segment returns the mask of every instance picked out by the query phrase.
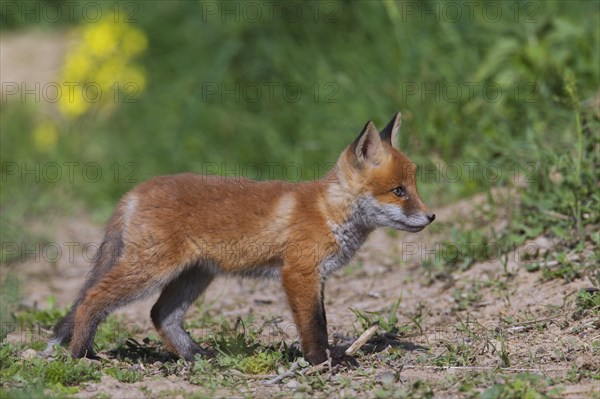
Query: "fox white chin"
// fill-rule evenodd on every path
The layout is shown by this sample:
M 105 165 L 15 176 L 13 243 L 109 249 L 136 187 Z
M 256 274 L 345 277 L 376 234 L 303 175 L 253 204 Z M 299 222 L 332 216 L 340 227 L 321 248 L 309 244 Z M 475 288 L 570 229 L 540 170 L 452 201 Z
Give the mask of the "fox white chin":
M 419 232 L 429 225 L 429 223 L 424 225 L 408 225 L 399 221 L 391 226 L 389 226 L 393 228 L 400 231 L 405 231 L 413 233 Z

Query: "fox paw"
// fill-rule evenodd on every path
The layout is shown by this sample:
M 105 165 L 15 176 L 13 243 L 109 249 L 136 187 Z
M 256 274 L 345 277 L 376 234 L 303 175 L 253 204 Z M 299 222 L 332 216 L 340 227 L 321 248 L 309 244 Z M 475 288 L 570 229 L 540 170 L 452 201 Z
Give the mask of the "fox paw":
M 100 357 L 97 356 L 93 350 L 81 350 L 77 351 L 73 351 L 71 355 L 75 358 L 84 358 L 92 360 L 100 360 Z
M 214 358 L 216 355 L 216 351 L 209 349 L 204 349 L 197 345 L 195 345 L 192 349 L 183 353 L 177 353 L 176 351 L 172 351 L 172 355 L 175 357 L 179 357 L 184 359 L 189 362 L 194 362 L 197 356 L 208 358 Z

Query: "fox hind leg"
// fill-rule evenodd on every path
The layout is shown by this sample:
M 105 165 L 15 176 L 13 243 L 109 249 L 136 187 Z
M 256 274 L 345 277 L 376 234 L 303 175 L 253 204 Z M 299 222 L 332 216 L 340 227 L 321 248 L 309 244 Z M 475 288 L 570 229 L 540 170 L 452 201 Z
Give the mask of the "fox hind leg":
M 195 354 L 203 352 L 198 344 L 193 341 L 182 325 L 183 319 L 189 307 L 205 290 L 212 281 L 214 276 L 196 266 L 186 271 L 165 286 L 158 300 L 151 310 L 151 317 L 154 324 L 165 344 L 172 352 L 187 360 L 193 360 Z
M 123 260 L 116 265 L 93 286 L 87 292 L 75 312 L 73 334 L 71 344 L 71 351 L 75 357 L 93 357 L 93 342 L 98 326 L 112 311 L 133 301 L 151 294 L 162 287 L 173 278 L 172 275 L 159 273 L 141 273 L 139 264 L 134 264 Z
M 67 315 L 56 324 L 53 335 L 46 348 L 41 354 L 46 355 L 52 354 L 54 344 L 64 345 L 68 345 L 72 339 L 74 328 L 76 311 L 86 295 L 88 290 L 98 283 L 98 281 L 112 269 L 121 255 L 123 250 L 123 240 L 120 232 L 107 234 L 102 243 L 96 256 L 95 265 L 87 277 L 84 285 Z

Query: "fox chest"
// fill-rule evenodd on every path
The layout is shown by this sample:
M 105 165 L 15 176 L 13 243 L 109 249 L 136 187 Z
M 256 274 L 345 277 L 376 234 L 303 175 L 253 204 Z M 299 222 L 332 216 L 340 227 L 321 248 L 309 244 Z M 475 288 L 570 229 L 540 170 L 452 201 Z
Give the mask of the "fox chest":
M 365 229 L 358 228 L 354 225 L 350 224 L 342 224 L 340 225 L 331 223 L 330 227 L 337 244 L 337 251 L 331 254 L 324 259 L 321 265 L 321 275 L 325 277 L 346 265 L 350 262 L 365 241 L 370 231 Z

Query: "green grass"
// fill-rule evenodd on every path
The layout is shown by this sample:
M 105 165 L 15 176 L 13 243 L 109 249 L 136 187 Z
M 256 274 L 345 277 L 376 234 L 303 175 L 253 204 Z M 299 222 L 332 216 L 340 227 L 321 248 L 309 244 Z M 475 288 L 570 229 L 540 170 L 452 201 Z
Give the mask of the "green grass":
M 0 378 L 5 386 L 7 385 L 17 389 L 21 387 L 26 391 L 40 391 L 47 389 L 59 394 L 71 394 L 77 392 L 80 384 L 91 381 L 99 381 L 101 375 L 99 367 L 84 360 L 78 360 L 59 353 L 56 357 L 49 360 L 35 356 L 29 359 L 14 357 L 15 348 L 9 344 L 1 344 L 0 349 L 0 359 L 2 365 L 0 369 Z
M 470 308 L 480 302 L 482 298 L 482 294 L 481 290 L 486 285 L 481 282 L 477 281 L 473 281 L 472 283 L 461 289 L 459 288 L 453 289 L 452 296 L 455 301 L 458 310 L 466 310 Z
M 527 239 L 532 239 L 542 234 L 553 239 L 556 244 L 552 252 L 547 255 L 553 266 L 548 267 L 544 261 L 540 263 L 543 279 L 561 278 L 568 281 L 588 275 L 595 286 L 600 282 L 595 266 L 598 262 L 598 236 L 597 230 L 600 223 L 600 196 L 595 188 L 599 185 L 598 165 L 600 161 L 598 129 L 599 125 L 593 114 L 576 112 L 576 117 L 586 119 L 585 129 L 574 144 L 561 148 L 546 149 L 539 152 L 540 166 L 535 179 L 520 194 L 521 205 L 518 209 L 502 238 L 510 243 L 522 243 Z
M 595 290 L 580 290 L 577 294 L 575 303 L 576 305 L 576 309 L 573 315 L 573 318 L 577 319 L 582 317 L 586 315 L 592 315 L 596 316 L 600 315 L 600 291 Z
M 112 367 L 103 370 L 108 375 L 112 376 L 120 382 L 129 383 L 133 383 L 142 380 L 144 377 L 144 373 L 139 368 L 135 370 L 130 368 L 126 369 L 118 367 Z
M 99 381 L 102 375 L 108 375 L 123 383 L 135 383 L 158 373 L 152 365 L 158 359 L 165 361 L 160 373 L 165 377 L 172 375 L 182 375 L 193 384 L 200 385 L 210 391 L 226 386 L 236 387 L 244 383 L 242 378 L 229 370 L 236 370 L 244 374 L 269 374 L 289 365 L 289 359 L 298 354 L 281 342 L 276 346 L 263 344 L 258 338 L 261 330 L 255 328 L 251 318 L 231 325 L 224 320 L 220 325 L 214 325 L 214 331 L 205 338 L 216 355 L 209 357 L 198 357 L 194 363 L 188 364 L 181 360 L 171 359 L 165 360 L 165 353 L 159 349 L 159 343 L 146 337 L 141 343 L 130 337 L 133 333 L 111 316 L 99 329 L 95 342 L 96 351 L 107 352 L 119 361 L 115 364 L 111 361 L 91 362 L 71 358 L 65 351 L 57 350 L 50 360 L 39 357 L 24 358 L 20 356 L 21 351 L 28 348 L 43 349 L 48 337 L 38 337 L 36 342 L 0 345 L 0 379 L 8 397 L 24 397 L 28 395 L 53 397 L 74 394 L 86 383 Z M 66 309 L 57 309 L 50 307 L 48 311 L 33 309 L 20 309 L 13 318 L 21 325 L 45 328 L 55 323 L 57 319 L 66 313 Z M 139 367 L 139 362 L 147 367 Z
M 374 325 L 378 325 L 385 331 L 391 333 L 397 333 L 401 330 L 398 321 L 398 310 L 402 301 L 402 297 L 399 297 L 387 310 L 379 312 L 371 311 L 363 311 L 356 309 L 351 309 L 360 325 L 363 331 L 364 331 Z
M 66 315 L 68 308 L 61 309 L 56 307 L 56 299 L 51 295 L 47 300 L 46 305 L 44 309 L 32 308 L 22 309 L 15 314 L 14 319 L 18 324 L 30 327 L 36 325 L 42 328 L 48 329 L 53 327 L 60 319 Z
M 377 398 L 381 398 L 394 397 L 404 399 L 415 399 L 419 398 L 426 399 L 431 399 L 435 397 L 433 389 L 430 384 L 425 381 L 417 380 L 411 384 L 407 389 L 396 390 L 395 388 L 378 388 L 375 393 Z
M 435 256 L 429 257 L 423 262 L 430 283 L 438 279 L 451 279 L 453 272 L 467 270 L 475 263 L 487 260 L 501 263 L 505 269 L 508 255 L 527 241 L 543 235 L 554 242 L 552 251 L 540 256 L 537 249 L 529 245 L 521 253 L 528 259 L 522 259 L 525 269 L 531 272 L 541 271 L 542 280 L 562 279 L 568 281 L 587 277 L 596 288 L 600 286 L 600 274 L 596 266 L 600 260 L 597 249 L 600 241 L 600 236 L 597 231 L 600 226 L 600 195 L 597 188 L 600 183 L 598 168 L 600 164 L 600 126 L 597 110 L 583 110 L 574 105 L 574 120 L 585 122 L 575 123 L 570 130 L 578 132 L 577 139 L 568 145 L 551 145 L 531 142 L 528 147 L 537 161 L 527 184 L 518 190 L 519 205 L 512 210 L 506 226 L 500 232 L 490 231 L 487 225 L 463 227 L 442 226 L 448 239 L 441 241 Z M 570 92 L 572 103 L 580 104 L 573 83 L 567 77 L 565 90 Z M 489 197 L 487 220 L 493 220 L 496 204 L 493 197 Z
M 423 265 L 427 273 L 429 283 L 438 280 L 450 279 L 453 273 L 467 270 L 475 263 L 489 259 L 497 253 L 494 250 L 497 244 L 493 242 L 483 233 L 477 229 L 470 229 L 450 227 L 445 235 L 449 238 L 443 240 L 435 246 L 436 251 L 435 256 L 431 256 L 424 260 Z
M 261 332 L 262 328 L 255 329 L 252 318 L 245 321 L 238 319 L 232 327 L 226 321 L 222 323 L 219 330 L 215 334 L 211 334 L 208 339 L 212 347 L 218 352 L 217 361 L 218 366 L 224 369 L 232 368 L 248 374 L 266 374 L 276 370 L 278 365 L 290 358 L 286 348 L 283 348 L 283 352 L 277 348 L 269 346 L 265 346 L 258 338 Z
M 503 383 L 497 383 L 483 392 L 478 399 L 547 399 L 556 397 L 561 394 L 559 389 L 553 389 L 547 390 L 548 383 L 545 378 L 540 375 L 534 374 L 520 374 L 512 377 L 504 378 Z

